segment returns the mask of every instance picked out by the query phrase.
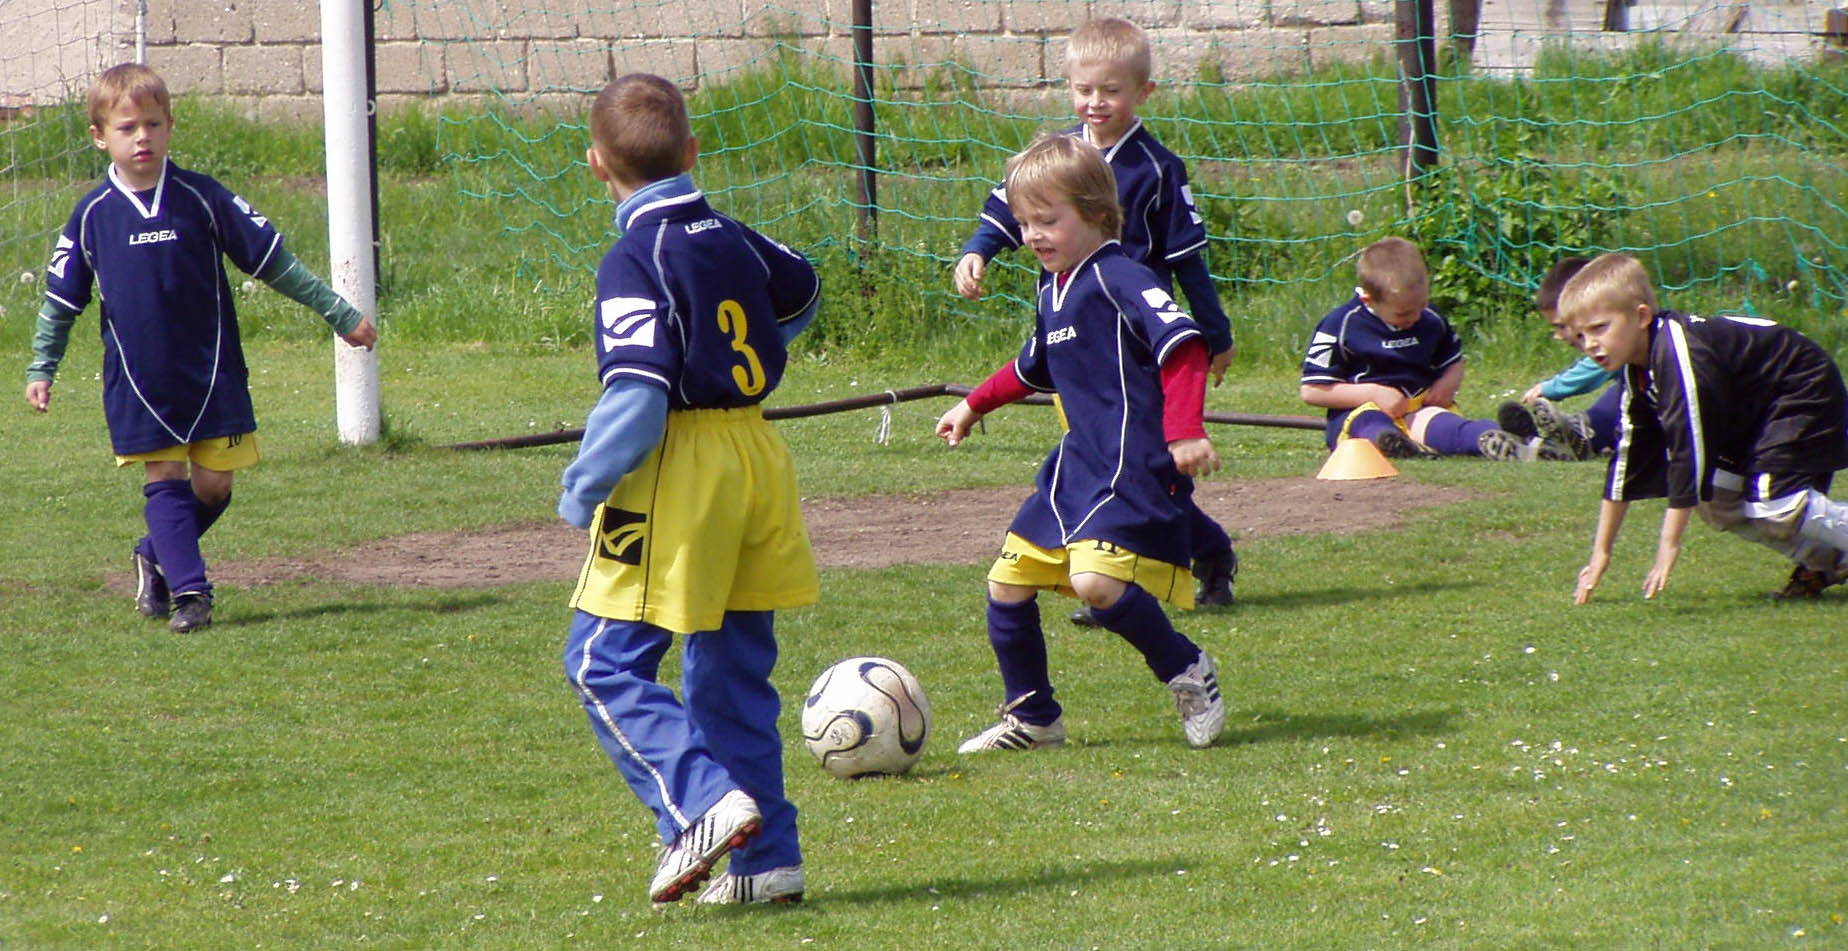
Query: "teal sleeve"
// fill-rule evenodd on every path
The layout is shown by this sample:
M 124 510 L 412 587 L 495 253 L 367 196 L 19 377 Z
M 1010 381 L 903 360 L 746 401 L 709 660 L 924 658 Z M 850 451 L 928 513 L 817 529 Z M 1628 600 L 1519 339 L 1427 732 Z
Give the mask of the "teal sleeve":
M 253 276 L 263 281 L 278 292 L 320 314 L 338 334 L 350 334 L 363 320 L 363 315 L 304 265 L 285 246 L 280 248 L 263 270 Z
M 43 302 L 38 315 L 32 343 L 34 358 L 27 368 L 26 376 L 28 381 L 52 381 L 66 349 L 71 328 L 78 313 L 47 299 Z
M 1570 367 L 1542 383 L 1542 395 L 1549 400 L 1557 400 L 1590 392 L 1598 388 L 1611 379 L 1615 374 L 1602 368 L 1587 355 Z

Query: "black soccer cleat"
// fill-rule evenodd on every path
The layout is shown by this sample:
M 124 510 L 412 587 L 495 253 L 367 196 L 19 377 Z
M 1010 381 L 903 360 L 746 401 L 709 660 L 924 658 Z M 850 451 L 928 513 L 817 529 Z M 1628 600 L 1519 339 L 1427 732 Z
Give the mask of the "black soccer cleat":
M 1818 571 L 1798 565 L 1793 571 L 1789 580 L 1783 588 L 1773 594 L 1775 600 L 1809 600 L 1821 598 L 1826 588 L 1848 582 L 1848 568 L 1839 568 L 1835 571 Z
M 1508 401 L 1503 403 L 1498 407 L 1496 420 L 1498 427 L 1524 441 L 1531 440 L 1540 435 L 1533 413 L 1519 402 Z
M 1195 560 L 1191 572 L 1199 581 L 1195 596 L 1196 607 L 1215 606 L 1228 606 L 1235 603 L 1233 585 L 1238 569 L 1238 559 L 1235 551 L 1228 549 L 1226 553 L 1217 557 Z
M 169 626 L 174 633 L 188 633 L 208 627 L 212 622 L 212 596 L 208 593 L 193 593 L 180 595 L 174 599 L 173 611 Z
M 155 562 L 137 551 L 131 554 L 136 582 L 135 603 L 136 609 L 142 616 L 153 619 L 167 617 L 170 610 L 170 592 L 163 573 Z
M 1373 437 L 1373 441 L 1382 454 L 1389 458 L 1398 459 L 1437 459 L 1440 454 L 1421 445 L 1396 428 L 1391 428 L 1383 431 Z
M 1092 614 L 1088 606 L 1081 606 L 1070 615 L 1069 620 L 1072 624 L 1081 627 L 1101 627 L 1101 625 Z

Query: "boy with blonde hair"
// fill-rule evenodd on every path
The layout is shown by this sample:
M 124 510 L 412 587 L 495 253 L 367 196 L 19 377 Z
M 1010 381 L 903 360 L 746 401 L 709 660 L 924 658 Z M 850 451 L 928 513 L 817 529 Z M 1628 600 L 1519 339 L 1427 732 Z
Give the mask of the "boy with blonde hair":
M 730 866 L 700 900 L 709 903 L 799 902 L 805 889 L 794 807 L 784 795 L 778 695 L 769 678 L 778 656 L 773 611 L 815 602 L 819 585 L 788 447 L 763 417 L 761 404 L 784 376 L 787 343 L 813 318 L 820 282 L 806 258 L 713 210 L 689 176 L 699 150 L 680 90 L 660 76 L 629 73 L 602 89 L 591 109 L 588 166 L 615 201 L 619 238 L 598 267 L 592 329 L 603 393 L 589 415 L 580 452 L 564 473 L 559 515 L 591 532 L 590 550 L 571 603 L 576 612 L 562 660 L 596 736 L 635 795 L 654 812 L 663 849 L 648 894 L 655 903 L 673 902 L 695 891 L 729 850 Z M 658 667 L 676 635 L 684 635 L 681 699 L 658 681 Z
M 1848 506 L 1826 496 L 1834 472 L 1848 465 L 1848 398 L 1838 366 L 1820 346 L 1798 332 L 1764 319 L 1730 315 L 1706 318 L 1658 308 L 1652 283 L 1640 262 L 1624 254 L 1604 254 L 1591 262 L 1562 289 L 1559 309 L 1600 367 L 1621 374 L 1622 425 L 1610 465 L 1590 559 L 1579 573 L 1574 602 L 1585 604 L 1607 569 L 1615 537 L 1632 499 L 1667 496 L 1655 561 L 1642 584 L 1646 599 L 1666 588 L 1690 511 L 1696 509 L 1711 526 L 1769 547 L 1796 563 L 1790 580 L 1778 598 L 1813 598 L 1848 577 Z
M 1087 22 L 1072 33 L 1067 49 L 1068 87 L 1081 124 L 1064 132 L 1099 149 L 1114 174 L 1123 221 L 1120 239 L 1124 252 L 1153 271 L 1160 287 L 1170 294 L 1177 280 L 1211 352 L 1210 372 L 1217 386 L 1235 354 L 1230 323 L 1221 306 L 1207 263 L 1207 233 L 1192 196 L 1184 163 L 1155 139 L 1136 114 L 1154 90 L 1151 47 L 1146 33 L 1133 22 L 1115 17 Z M 987 262 L 999 252 L 1023 246 L 1020 225 L 1011 210 L 1005 187 L 996 187 L 986 200 L 975 232 L 965 244 L 953 276 L 957 291 L 972 300 L 980 298 Z M 1188 496 L 1186 502 L 1193 545 L 1192 569 L 1199 582 L 1195 600 L 1201 605 L 1230 605 L 1238 562 L 1229 534 Z M 1071 617 L 1076 624 L 1095 624 L 1082 609 Z
M 91 142 L 111 159 L 104 181 L 80 199 L 50 256 L 24 396 L 36 411 L 48 412 L 53 383 L 76 317 L 97 294 L 103 350 L 103 402 L 117 466 L 144 465 L 145 533 L 132 549 L 137 611 L 150 619 L 171 616 L 170 629 L 181 634 L 210 625 L 214 599 L 199 541 L 230 505 L 234 473 L 259 461 L 255 417 L 224 258 L 286 296 L 318 312 L 349 345 L 368 348 L 376 341 L 375 325 L 292 256 L 270 221 L 212 177 L 179 167 L 167 157 L 174 124 L 169 93 L 159 74 L 140 64 L 120 64 L 101 74 L 88 91 Z
M 1370 439 L 1388 457 L 1409 458 L 1443 455 L 1478 455 L 1508 462 L 1571 458 L 1566 448 L 1537 436 L 1524 439 L 1499 428 L 1495 420 L 1463 418 L 1454 408 L 1464 369 L 1460 340 L 1446 320 L 1429 307 L 1428 275 L 1419 249 L 1407 239 L 1388 236 L 1363 249 L 1357 263 L 1358 286 L 1352 297 L 1319 320 L 1303 362 L 1300 393 L 1305 402 L 1327 409 L 1326 441 L 1331 450 L 1344 438 Z
M 1054 696 L 1036 594 L 1050 589 L 1082 599 L 1100 625 L 1128 641 L 1175 699 L 1187 743 L 1196 748 L 1208 747 L 1223 729 L 1226 715 L 1213 658 L 1174 628 L 1159 603 L 1192 608 L 1192 590 L 1186 582 L 1189 477 L 1209 473 L 1220 465 L 1201 420 L 1208 358 L 1195 322 L 1178 309 L 1159 277 L 1127 255 L 1116 236 L 1123 222 L 1111 169 L 1098 151 L 1068 135 L 1044 134 L 1007 164 L 1006 186 L 1012 212 L 1042 267 L 1034 334 L 1016 358 L 941 417 L 935 431 L 953 447 L 989 412 L 1036 391 L 1057 393 L 1067 430 L 1040 468 L 1035 490 L 1016 514 L 988 579 L 987 628 L 1005 689 L 997 723 L 961 744 L 959 753 L 1026 750 L 1059 745 L 1066 739 L 1061 707 Z

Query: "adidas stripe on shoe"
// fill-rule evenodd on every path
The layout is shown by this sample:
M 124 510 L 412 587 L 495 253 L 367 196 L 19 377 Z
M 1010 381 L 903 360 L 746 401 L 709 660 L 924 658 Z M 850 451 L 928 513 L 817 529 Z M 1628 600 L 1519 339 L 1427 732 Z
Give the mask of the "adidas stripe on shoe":
M 1194 663 L 1166 684 L 1174 696 L 1187 742 L 1194 748 L 1209 748 L 1223 731 L 1226 721 L 1226 711 L 1217 679 L 1216 663 L 1203 649 Z
M 800 865 L 775 868 L 755 875 L 725 874 L 714 878 L 698 900 L 700 904 L 749 904 L 760 903 L 786 904 L 802 902 L 804 889 L 804 874 Z
M 743 845 L 762 828 L 761 812 L 754 800 L 742 791 L 734 790 L 728 793 L 676 838 L 673 844 L 664 849 L 649 890 L 650 900 L 659 903 L 676 901 L 697 890 L 710 874 L 712 865 L 729 850 Z

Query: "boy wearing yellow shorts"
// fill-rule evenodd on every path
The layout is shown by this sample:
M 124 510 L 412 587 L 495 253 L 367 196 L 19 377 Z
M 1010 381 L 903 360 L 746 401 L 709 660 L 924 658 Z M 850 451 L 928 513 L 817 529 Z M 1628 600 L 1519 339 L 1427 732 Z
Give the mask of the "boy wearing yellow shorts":
M 588 418 L 580 454 L 564 473 L 559 515 L 591 533 L 591 547 L 571 603 L 576 610 L 563 663 L 598 739 L 635 795 L 654 813 L 663 850 L 648 893 L 652 902 L 673 902 L 697 890 L 729 851 L 729 867 L 700 900 L 704 903 L 798 902 L 804 886 L 794 807 L 784 795 L 778 696 L 769 679 L 778 655 L 772 612 L 817 601 L 818 582 L 787 445 L 762 417 L 760 405 L 783 378 L 787 343 L 812 319 L 819 295 L 819 279 L 806 258 L 713 210 L 689 176 L 698 153 L 683 98 L 671 81 L 631 73 L 606 86 L 591 108 L 588 165 L 616 201 L 619 238 L 598 267 L 593 331 L 603 392 Z M 657 679 L 659 665 L 675 634 L 684 635 L 681 699 Z
M 211 624 L 213 595 L 198 541 L 229 505 L 234 472 L 258 461 L 254 413 L 224 259 L 320 314 L 352 346 L 369 347 L 377 339 L 374 324 L 296 260 L 268 219 L 212 178 L 170 163 L 167 156 L 173 124 L 169 94 L 159 75 L 142 65 L 124 64 L 105 71 L 88 91 L 92 143 L 111 158 L 105 180 L 80 199 L 54 249 L 46 274 L 46 295 L 39 314 L 24 396 L 35 409 L 45 413 L 73 323 L 95 293 L 100 299 L 105 416 L 118 466 L 145 465 L 145 534 L 133 548 L 137 611 L 150 618 L 167 617 L 173 632 L 191 632 Z

